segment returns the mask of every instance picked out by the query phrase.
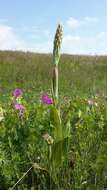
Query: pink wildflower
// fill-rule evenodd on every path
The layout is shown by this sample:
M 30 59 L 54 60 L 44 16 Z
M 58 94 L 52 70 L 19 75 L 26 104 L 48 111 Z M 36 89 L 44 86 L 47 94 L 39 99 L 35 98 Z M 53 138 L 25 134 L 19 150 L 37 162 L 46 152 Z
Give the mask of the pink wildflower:
M 15 109 L 20 111 L 24 111 L 25 109 L 25 107 L 21 104 L 15 104 Z
M 48 104 L 53 104 L 53 100 L 48 97 L 50 96 L 46 95 L 43 95 L 42 98 L 43 103 Z

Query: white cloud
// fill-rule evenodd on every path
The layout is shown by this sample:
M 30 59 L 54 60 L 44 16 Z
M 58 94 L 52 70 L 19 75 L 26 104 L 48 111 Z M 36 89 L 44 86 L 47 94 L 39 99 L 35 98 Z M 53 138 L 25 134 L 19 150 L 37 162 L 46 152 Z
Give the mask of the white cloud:
M 73 29 L 77 28 L 83 24 L 83 21 L 78 20 L 72 17 L 71 17 L 67 20 L 66 24 Z
M 20 33 L 20 35 L 19 36 L 14 28 L 7 25 L 0 25 L 0 49 L 3 50 L 18 50 L 29 51 L 45 53 L 52 52 L 53 47 L 53 39 L 54 38 L 50 37 L 50 34 L 48 30 L 45 30 L 41 32 L 44 36 L 46 35 L 45 41 L 39 41 L 35 39 L 30 41 L 27 38 L 23 39 Z M 81 36 L 80 34 L 76 35 L 71 35 L 70 30 L 69 31 L 68 35 L 66 32 L 63 38 L 62 49 L 62 53 L 79 54 L 107 54 L 107 32 L 100 32 L 97 34 L 90 37 L 88 36 Z M 38 37 L 41 37 L 41 33 L 40 36 Z
M 96 36 L 89 37 L 85 37 L 69 35 L 65 35 L 63 39 L 62 50 L 64 53 L 75 54 L 107 54 L 107 33 L 103 32 L 98 33 Z
M 65 33 L 63 40 L 62 49 L 63 53 L 78 54 L 107 54 L 107 32 L 100 32 L 102 31 L 96 32 L 95 33 L 94 29 L 92 34 L 92 29 L 90 32 L 90 26 L 97 26 L 101 21 L 99 18 L 95 17 L 89 17 L 87 16 L 81 19 L 76 19 L 72 17 L 69 18 L 66 22 L 67 33 Z M 77 30 L 76 33 L 71 33 L 71 30 L 69 29 L 78 29 L 76 28 L 81 27 L 81 31 Z M 89 27 L 89 32 L 86 30 L 87 33 L 85 34 L 83 26 L 85 26 Z
M 90 22 L 98 22 L 100 20 L 98 18 L 94 17 L 88 17 L 88 16 L 84 18 L 85 21 Z
M 12 27 L 5 25 L 0 25 L 0 49 L 20 49 L 24 44 L 23 40 L 19 39 L 17 35 L 15 33 Z
M 28 48 L 27 49 L 27 50 L 35 52 L 43 53 L 47 53 L 52 52 L 52 43 L 49 41 L 41 43 L 36 43 L 36 45 L 33 45 Z M 26 50 L 26 49 L 25 48 L 25 50 Z
M 0 25 L 0 50 L 21 50 L 26 51 L 43 52 L 51 52 L 52 48 L 52 45 L 50 41 L 48 40 L 44 42 L 39 43 L 38 41 L 38 43 L 34 42 L 29 42 L 26 40 L 22 40 L 22 38 L 17 35 L 14 29 L 14 28 L 11 27 L 6 25 Z M 47 37 L 48 35 L 47 30 L 44 30 L 44 33 Z
M 66 22 L 67 26 L 68 26 L 73 29 L 75 29 L 81 26 L 89 24 L 98 22 L 99 19 L 95 17 L 87 17 L 89 16 L 85 17 L 81 19 L 77 19 L 73 17 L 68 18 L 68 20 Z

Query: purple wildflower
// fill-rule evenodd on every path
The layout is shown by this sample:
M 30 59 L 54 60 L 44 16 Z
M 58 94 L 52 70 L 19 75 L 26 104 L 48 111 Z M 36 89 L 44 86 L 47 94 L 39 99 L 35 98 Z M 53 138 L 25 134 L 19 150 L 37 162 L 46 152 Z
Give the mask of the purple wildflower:
M 49 104 L 53 104 L 53 100 L 48 97 L 50 96 L 46 95 L 43 95 L 42 98 L 43 103 Z
M 21 104 L 15 104 L 15 109 L 20 111 L 24 111 L 25 109 L 25 107 Z
M 15 89 L 13 93 L 13 97 L 14 95 L 16 98 L 22 95 L 22 90 L 20 89 Z

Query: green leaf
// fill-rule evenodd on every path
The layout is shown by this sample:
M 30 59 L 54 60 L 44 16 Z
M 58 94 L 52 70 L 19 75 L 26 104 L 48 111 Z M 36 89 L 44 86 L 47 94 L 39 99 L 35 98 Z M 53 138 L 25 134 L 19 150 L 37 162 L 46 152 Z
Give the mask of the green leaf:
M 53 106 L 52 108 L 51 106 L 50 115 L 50 121 L 53 126 L 54 126 L 53 131 L 53 137 L 55 142 L 60 141 L 62 138 L 62 128 L 60 114 L 59 110 Z
M 70 139 L 66 138 L 63 138 L 63 139 L 57 142 L 52 145 L 52 151 L 51 162 L 52 166 L 54 169 L 54 171 L 56 167 L 56 170 L 60 167 L 67 156 L 68 150 L 68 140 Z

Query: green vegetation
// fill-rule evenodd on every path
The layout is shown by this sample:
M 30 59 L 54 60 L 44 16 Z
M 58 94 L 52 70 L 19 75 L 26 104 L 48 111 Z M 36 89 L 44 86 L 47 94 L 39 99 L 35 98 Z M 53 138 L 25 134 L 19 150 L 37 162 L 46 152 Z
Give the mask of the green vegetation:
M 107 96 L 107 57 L 101 56 L 80 56 L 62 55 L 59 64 L 59 100 L 58 105 L 54 104 L 46 104 L 42 99 L 42 95 L 48 94 L 50 98 L 54 98 L 51 93 L 52 71 L 52 55 L 39 54 L 19 52 L 1 51 L 0 54 L 0 132 L 0 190 L 7 190 L 13 189 L 18 190 L 75 190 L 105 190 L 107 187 Z M 13 96 L 13 91 L 17 88 L 22 89 L 23 93 L 17 97 Z M 22 105 L 19 110 L 19 105 Z
M 18 87 L 24 90 L 26 94 L 30 90 L 31 90 L 33 94 L 39 94 L 44 91 L 45 92 L 50 91 L 51 82 L 50 78 L 52 73 L 51 69 L 52 55 L 39 54 L 18 52 L 6 52 L 8 51 L 2 52 L 1 50 L 0 55 L 0 93 L 2 94 L 6 94 L 11 93 L 11 91 Z M 62 55 L 60 60 L 59 67 L 59 94 L 62 95 L 74 96 L 87 95 L 94 95 L 97 93 L 103 94 L 107 95 L 107 86 L 106 88 L 107 80 L 107 57 L 96 56 L 90 57 L 92 56 L 78 56 Z

